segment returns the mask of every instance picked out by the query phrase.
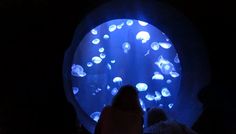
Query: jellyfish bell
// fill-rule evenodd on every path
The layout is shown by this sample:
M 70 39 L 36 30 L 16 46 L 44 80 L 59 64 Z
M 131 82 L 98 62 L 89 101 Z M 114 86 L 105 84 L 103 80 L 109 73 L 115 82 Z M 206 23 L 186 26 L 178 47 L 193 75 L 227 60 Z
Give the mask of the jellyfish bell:
M 127 19 L 126 24 L 129 26 L 133 25 L 133 20 L 128 20 Z
M 92 39 L 92 43 L 95 45 L 99 44 L 100 43 L 100 39 L 97 38 L 93 40 Z
M 141 21 L 139 19 L 138 23 L 142 26 L 147 26 L 149 24 L 147 22 Z
M 112 24 L 114 25 L 110 25 L 109 28 L 110 33 L 111 32 L 114 32 L 116 29 L 116 25 Z
M 159 48 L 159 43 L 158 42 L 154 42 L 151 44 L 151 48 L 155 51 L 157 51 Z
M 97 64 L 101 63 L 102 59 L 99 57 L 98 56 L 94 56 L 92 59 L 92 61 L 96 64 Z
M 90 116 L 94 121 L 98 122 L 99 118 L 100 118 L 100 114 L 102 113 L 99 112 L 93 112 Z
M 86 76 L 86 72 L 85 74 L 83 67 L 79 65 L 73 64 L 71 68 L 71 74 L 76 77 L 82 77 Z
M 141 91 L 146 91 L 148 89 L 148 85 L 145 83 L 138 83 L 137 82 L 136 87 L 138 90 L 138 91 L 143 92 Z
M 166 88 L 162 88 L 162 89 L 161 93 L 163 97 L 167 97 L 171 96 L 170 91 Z
M 162 48 L 167 49 L 169 49 L 172 45 L 170 43 L 164 42 L 159 42 L 159 44 Z
M 142 44 L 146 43 L 150 38 L 150 34 L 148 32 L 144 31 L 139 31 L 141 32 L 138 32 L 136 36 L 136 40 L 141 40 Z

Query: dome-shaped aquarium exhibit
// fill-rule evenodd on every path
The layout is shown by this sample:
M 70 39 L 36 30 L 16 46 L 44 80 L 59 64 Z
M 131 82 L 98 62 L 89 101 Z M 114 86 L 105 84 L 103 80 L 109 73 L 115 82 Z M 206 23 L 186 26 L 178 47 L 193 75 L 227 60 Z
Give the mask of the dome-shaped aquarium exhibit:
M 114 96 L 115 96 L 121 86 L 129 84 L 135 86 L 139 93 L 139 100 L 144 113 L 151 107 L 161 107 L 168 113 L 169 117 L 177 120 L 189 126 L 191 126 L 201 113 L 202 106 L 197 99 L 197 93 L 209 82 L 209 73 L 206 55 L 201 40 L 197 35 L 196 31 L 185 18 L 174 9 L 162 4 L 151 1 L 143 2 L 142 1 L 134 2 L 119 3 L 119 1 L 114 1 L 98 8 L 87 16 L 78 26 L 75 32 L 71 45 L 65 53 L 63 73 L 65 89 L 68 100 L 74 107 L 76 111 L 78 120 L 84 126 L 92 133 L 102 110 L 106 105 L 110 105 Z

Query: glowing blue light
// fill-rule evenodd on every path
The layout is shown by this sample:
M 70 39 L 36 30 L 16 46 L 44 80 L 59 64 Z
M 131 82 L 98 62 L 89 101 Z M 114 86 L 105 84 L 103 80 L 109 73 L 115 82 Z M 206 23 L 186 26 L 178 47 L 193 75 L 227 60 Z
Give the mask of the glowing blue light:
M 122 78 L 120 77 L 116 77 L 114 78 L 113 79 L 114 84 L 115 83 L 122 82 Z
M 171 96 L 170 92 L 167 88 L 163 88 L 161 92 L 161 93 L 163 97 L 167 97 Z
M 170 75 L 174 78 L 179 77 L 179 73 L 175 72 L 170 72 Z
M 164 78 L 164 76 L 158 72 L 154 72 L 154 75 L 152 77 L 153 80 L 163 80 Z
M 170 41 L 167 37 L 166 40 L 166 41 Z
M 153 42 L 151 45 L 151 48 L 155 51 L 157 51 L 159 48 L 159 44 L 157 42 Z
M 116 30 L 116 25 L 110 25 L 109 27 L 109 31 L 112 32 Z
M 169 109 L 171 109 L 172 108 L 174 104 L 173 103 L 169 103 L 171 104 L 168 104 Z
M 162 48 L 167 49 L 169 49 L 172 45 L 169 43 L 163 42 L 159 42 L 159 44 Z
M 155 100 L 157 101 L 161 100 L 161 96 L 162 97 L 160 93 L 157 91 L 155 91 Z
M 107 62 L 107 67 L 110 71 L 112 69 L 111 65 L 108 63 Z
M 105 49 L 102 47 L 100 49 L 99 47 L 99 52 L 102 52 L 100 53 L 104 52 Z
M 116 61 L 114 60 L 110 60 L 112 61 L 110 62 L 114 64 Z
M 71 68 L 71 74 L 76 77 L 82 77 L 86 76 L 86 72 L 85 74 L 83 67 L 79 65 L 73 64 Z
M 73 93 L 75 95 L 79 92 L 79 88 L 77 87 L 72 87 Z
M 102 113 L 99 112 L 93 112 L 90 116 L 94 121 L 98 122 L 99 118 L 100 118 L 100 114 Z
M 175 64 L 176 63 L 180 63 L 180 61 L 178 55 L 177 53 L 174 59 Z
M 80 91 L 73 90 L 73 92 L 69 89 L 73 94 L 82 110 L 92 119 L 98 120 L 100 115 L 91 117 L 93 112 L 98 112 L 102 109 L 104 105 L 109 105 L 111 100 L 117 93 L 122 85 L 127 84 L 134 84 L 140 94 L 139 98 L 140 104 L 144 112 L 149 107 L 158 107 L 160 103 L 164 109 L 169 109 L 168 105 L 174 102 L 179 91 L 180 80 L 181 76 L 181 64 L 176 64 L 177 54 L 173 43 L 167 41 L 168 37 L 162 33 L 159 29 L 143 21 L 122 19 L 118 19 L 107 22 L 95 27 L 86 34 L 83 39 L 77 38 L 81 40 L 75 40 L 76 44 L 73 55 L 71 70 L 71 87 L 78 87 Z M 168 88 L 168 92 L 162 89 L 164 87 Z M 158 43 L 169 43 L 171 44 L 162 44 L 162 46 Z M 177 63 L 179 63 L 180 58 Z
M 123 27 L 124 23 L 119 24 L 121 25 L 117 25 L 117 29 L 121 29 Z
M 122 45 L 122 47 L 124 51 L 124 53 L 128 53 L 128 52 L 131 48 L 130 44 L 128 42 L 124 42 Z
M 97 35 L 98 33 L 99 32 L 95 29 L 92 29 L 91 32 L 93 35 Z
M 146 43 L 150 38 L 150 36 L 148 32 L 144 31 L 141 31 L 137 33 L 136 38 L 137 40 L 141 40 L 143 42 L 141 43 Z
M 155 62 L 155 63 L 160 69 L 163 74 L 169 75 L 169 73 L 175 70 L 174 65 L 167 60 L 165 59 L 161 56 L 159 56 L 158 61 Z
M 145 83 L 139 83 L 135 85 L 137 86 L 135 87 L 139 90 L 137 91 L 146 91 L 148 89 L 148 85 Z
M 149 24 L 148 23 L 143 21 L 138 21 L 138 22 L 141 26 L 145 26 Z
M 93 63 L 91 62 L 87 62 L 87 66 L 90 67 L 94 66 L 93 65 Z
M 155 96 L 148 94 L 144 97 L 148 100 L 151 101 L 153 101 L 155 98 Z
M 100 56 L 100 58 L 104 59 L 106 56 L 104 53 L 101 53 Z
M 139 99 L 140 104 L 144 112 L 145 110 L 146 112 L 146 108 L 144 102 L 143 103 L 142 99 Z
M 92 59 L 92 61 L 96 64 L 97 64 L 101 63 L 102 59 L 99 57 L 98 56 L 94 56 Z
M 102 37 L 105 39 L 109 39 L 109 35 L 106 34 Z
M 170 84 L 172 82 L 169 78 L 166 82 L 168 84 Z
M 91 42 L 95 45 L 99 44 L 100 43 L 100 39 L 97 38 L 95 39 Z
M 118 90 L 117 88 L 113 88 L 111 91 L 111 94 L 114 96 L 117 94 Z
M 127 19 L 126 24 L 129 26 L 133 25 L 133 20 L 128 20 Z

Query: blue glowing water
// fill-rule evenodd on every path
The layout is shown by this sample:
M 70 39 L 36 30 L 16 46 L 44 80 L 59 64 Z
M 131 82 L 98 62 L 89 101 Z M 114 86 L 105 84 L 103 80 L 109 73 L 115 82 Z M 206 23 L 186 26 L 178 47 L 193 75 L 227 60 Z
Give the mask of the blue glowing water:
M 76 100 L 85 113 L 95 121 L 99 120 L 100 113 L 105 105 L 110 105 L 114 96 L 116 95 L 122 85 L 130 84 L 136 87 L 139 93 L 139 101 L 143 111 L 150 107 L 161 107 L 169 110 L 173 110 L 176 96 L 178 94 L 181 76 L 181 71 L 180 60 L 172 42 L 162 31 L 150 24 L 144 21 L 127 19 L 118 19 L 116 20 L 112 20 L 102 24 L 92 29 L 84 37 L 79 44 L 76 49 L 71 67 L 72 83 L 72 91 L 75 96 Z

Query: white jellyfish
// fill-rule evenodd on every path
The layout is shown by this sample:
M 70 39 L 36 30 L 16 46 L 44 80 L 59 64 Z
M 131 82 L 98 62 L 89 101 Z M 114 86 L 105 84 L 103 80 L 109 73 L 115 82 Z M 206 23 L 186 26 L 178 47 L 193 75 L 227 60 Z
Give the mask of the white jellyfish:
M 148 23 L 143 21 L 138 21 L 138 22 L 141 26 L 145 26 L 149 24 Z
M 116 25 L 110 25 L 109 27 L 109 31 L 112 32 L 116 30 Z
M 139 91 L 146 91 L 148 89 L 148 85 L 145 83 L 138 83 L 137 82 L 136 87 L 138 90 Z
M 104 59 L 106 56 L 104 53 L 101 53 L 100 56 L 100 58 Z
M 114 60 L 109 61 L 114 64 L 116 61 Z
M 94 121 L 98 122 L 99 118 L 100 118 L 100 114 L 102 113 L 99 112 L 93 112 L 90 116 Z
M 124 42 L 122 45 L 122 47 L 124 51 L 124 53 L 128 53 L 128 52 L 131 48 L 131 46 L 128 42 Z
M 87 62 L 87 66 L 90 67 L 94 66 L 93 65 L 93 63 L 91 62 Z
M 155 42 L 151 43 L 151 48 L 155 51 L 157 51 L 159 48 L 159 43 L 158 42 Z
M 104 52 L 105 49 L 102 47 L 100 49 L 99 47 L 99 52 L 102 52 L 100 53 Z
M 169 43 L 163 42 L 159 42 L 159 44 L 162 48 L 167 49 L 169 49 L 172 45 Z
M 136 38 L 137 40 L 141 40 L 143 42 L 141 43 L 146 43 L 150 38 L 150 36 L 148 32 L 144 31 L 141 31 L 137 33 Z
M 159 104 L 159 107 L 163 107 L 164 105 L 163 104 Z
M 92 59 L 92 61 L 96 64 L 97 64 L 101 63 L 102 59 L 99 57 L 98 56 L 94 56 Z
M 72 87 L 73 93 L 74 95 L 78 93 L 79 92 L 79 88 L 77 87 Z
M 161 56 L 159 56 L 158 61 L 155 62 L 155 63 L 160 69 L 163 74 L 168 75 L 171 73 L 169 72 L 175 71 L 174 65 L 172 63 L 165 59 Z
M 152 77 L 153 80 L 163 80 L 164 78 L 164 76 L 160 73 L 158 72 L 154 72 L 154 75 Z
M 97 88 L 98 92 L 99 91 L 103 90 L 101 88 Z
M 123 27 L 124 23 L 120 23 L 122 24 L 117 25 L 117 29 L 121 29 Z
M 140 104 L 144 112 L 145 110 L 146 112 L 146 108 L 144 102 L 143 103 L 142 99 L 139 99 Z
M 107 88 L 108 91 L 110 88 L 110 86 L 108 84 L 106 88 Z
M 100 43 L 100 39 L 97 38 L 93 40 L 92 39 L 92 43 L 95 45 L 99 44 Z
M 83 67 L 79 65 L 73 64 L 71 68 L 71 74 L 74 76 L 78 77 L 82 77 L 86 76 L 86 72 L 85 74 Z
M 169 78 L 166 82 L 168 84 L 170 84 L 172 82 Z
M 179 73 L 175 72 L 170 72 L 170 75 L 174 78 L 179 77 Z
M 147 50 L 147 51 L 144 56 L 147 56 L 150 52 L 150 50 Z
M 92 29 L 91 32 L 93 35 L 97 35 L 98 33 L 99 32 L 95 29 Z
M 174 104 L 173 103 L 169 103 L 171 104 L 168 104 L 169 109 L 171 109 L 172 108 Z
M 127 19 L 126 24 L 129 26 L 133 25 L 133 20 L 128 20 Z
M 106 34 L 102 37 L 105 39 L 109 39 L 109 35 Z
M 110 71 L 112 69 L 111 65 L 108 63 L 107 62 L 107 67 Z
M 155 96 L 150 94 L 148 94 L 144 97 L 148 100 L 151 101 L 155 100 Z
M 180 61 L 178 55 L 177 53 L 174 59 L 175 64 L 176 63 L 180 63 Z
M 170 91 L 166 88 L 162 88 L 162 89 L 161 93 L 163 97 L 167 97 L 171 96 Z
M 166 41 L 170 41 L 167 37 L 166 40 Z
M 117 94 L 118 90 L 117 88 L 113 88 L 111 91 L 111 94 L 114 96 Z
M 117 77 L 113 78 L 113 80 L 114 83 L 118 83 L 122 82 L 122 78 L 120 77 Z
M 161 100 L 161 96 L 162 97 L 160 93 L 157 91 L 155 91 L 155 101 L 157 101 Z

